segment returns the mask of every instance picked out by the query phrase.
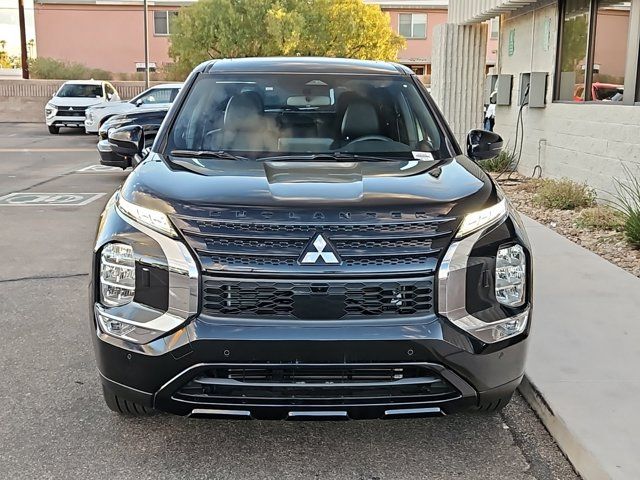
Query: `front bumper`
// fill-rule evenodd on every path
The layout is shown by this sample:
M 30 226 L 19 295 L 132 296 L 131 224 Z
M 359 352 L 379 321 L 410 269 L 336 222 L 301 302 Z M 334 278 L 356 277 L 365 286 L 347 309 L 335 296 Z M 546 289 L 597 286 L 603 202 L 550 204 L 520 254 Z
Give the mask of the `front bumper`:
M 359 419 L 441 415 L 474 408 L 480 403 L 507 395 L 517 387 L 523 375 L 527 333 L 487 348 L 450 326 L 446 320 L 435 317 L 425 323 L 406 325 L 312 327 L 296 326 L 278 327 L 220 323 L 202 316 L 172 334 L 145 345 L 137 345 L 105 335 L 94 325 L 94 343 L 99 370 L 104 384 L 121 396 L 149 407 L 180 415 L 234 418 L 293 419 L 312 417 Z M 408 390 L 394 380 L 376 384 L 374 389 L 347 380 L 316 386 L 283 379 L 267 384 L 253 384 L 225 378 L 211 380 L 212 372 L 264 369 L 280 374 L 289 369 L 329 368 L 349 372 L 364 368 L 418 369 L 421 373 L 408 380 L 412 387 Z M 202 378 L 213 384 L 211 391 L 193 393 L 193 379 L 201 386 Z M 434 392 L 424 385 L 435 379 L 447 387 Z
M 47 126 L 51 126 L 80 128 L 84 128 L 85 124 L 85 115 L 71 116 L 59 116 L 55 116 L 46 118 L 46 122 Z
M 107 166 L 119 167 L 125 169 L 131 166 L 131 161 L 113 152 L 109 143 L 108 139 L 100 139 L 97 145 L 97 150 L 100 156 L 100 164 Z

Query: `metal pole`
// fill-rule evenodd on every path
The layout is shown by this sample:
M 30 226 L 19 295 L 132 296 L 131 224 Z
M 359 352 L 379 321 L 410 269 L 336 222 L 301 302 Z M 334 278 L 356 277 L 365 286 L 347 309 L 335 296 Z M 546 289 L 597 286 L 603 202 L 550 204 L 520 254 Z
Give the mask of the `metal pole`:
M 148 4 L 147 0 L 144 0 L 144 51 L 145 73 L 145 89 L 149 89 L 149 57 L 148 34 Z
M 21 55 L 22 77 L 24 79 L 29 79 L 29 73 L 28 54 L 26 40 L 25 20 L 23 0 L 18 0 L 19 22 L 20 33 L 21 49 Z

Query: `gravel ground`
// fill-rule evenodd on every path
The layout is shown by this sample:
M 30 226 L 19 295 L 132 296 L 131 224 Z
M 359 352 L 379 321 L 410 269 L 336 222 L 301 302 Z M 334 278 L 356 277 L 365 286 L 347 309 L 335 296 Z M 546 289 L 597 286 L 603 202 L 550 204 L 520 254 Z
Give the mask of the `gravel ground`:
M 576 226 L 576 220 L 580 212 L 579 209 L 573 210 L 545 209 L 533 203 L 534 189 L 530 187 L 530 178 L 513 173 L 510 180 L 505 176 L 497 181 L 506 193 L 517 210 L 550 228 L 574 242 L 595 253 L 636 276 L 640 277 L 640 250 L 634 248 L 627 243 L 622 232 L 581 228 Z

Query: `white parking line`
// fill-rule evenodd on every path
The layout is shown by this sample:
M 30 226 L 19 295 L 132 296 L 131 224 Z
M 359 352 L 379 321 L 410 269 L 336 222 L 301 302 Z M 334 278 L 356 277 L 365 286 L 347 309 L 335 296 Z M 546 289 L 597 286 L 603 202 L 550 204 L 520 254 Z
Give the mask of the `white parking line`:
M 96 152 L 95 148 L 0 148 L 0 153 L 59 153 L 82 152 Z
M 105 195 L 105 193 L 63 193 L 41 192 L 16 192 L 0 197 L 0 206 L 83 206 Z

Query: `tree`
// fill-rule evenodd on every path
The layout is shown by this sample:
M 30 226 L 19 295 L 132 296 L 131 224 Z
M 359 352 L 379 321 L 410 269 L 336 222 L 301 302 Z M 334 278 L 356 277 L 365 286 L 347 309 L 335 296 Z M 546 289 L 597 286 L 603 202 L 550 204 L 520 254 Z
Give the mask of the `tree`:
M 174 69 L 186 73 L 199 63 L 208 59 L 262 56 L 291 56 L 296 55 L 341 57 L 365 59 L 396 60 L 398 50 L 404 46 L 404 39 L 391 30 L 388 15 L 382 12 L 379 6 L 364 4 L 362 0 L 201 0 L 180 10 L 171 39 L 170 54 L 176 63 Z

